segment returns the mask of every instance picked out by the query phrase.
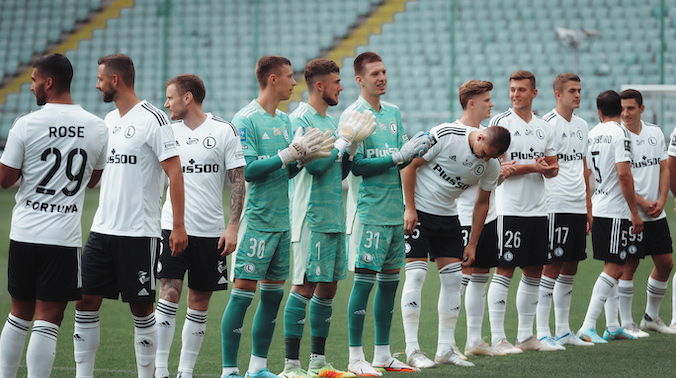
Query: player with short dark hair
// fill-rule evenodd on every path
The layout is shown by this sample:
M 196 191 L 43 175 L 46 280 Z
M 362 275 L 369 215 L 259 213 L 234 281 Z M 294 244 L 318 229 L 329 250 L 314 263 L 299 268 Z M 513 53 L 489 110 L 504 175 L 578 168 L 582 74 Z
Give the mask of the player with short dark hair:
M 185 225 L 188 236 L 188 248 L 178 256 L 173 256 L 168 241 L 173 225 L 172 196 L 168 194 L 162 209 L 162 249 L 158 259 L 157 276 L 161 282 L 156 313 L 158 336 L 155 378 L 169 377 L 168 360 L 176 323 L 176 315 L 182 291 L 184 274 L 188 271 L 189 287 L 187 302 L 188 307 L 182 334 L 182 346 L 177 375 L 186 378 L 192 377 L 192 372 L 206 331 L 207 313 L 212 293 L 227 288 L 227 273 L 225 256 L 233 252 L 236 246 L 239 223 L 244 197 L 244 159 L 237 130 L 231 123 L 202 110 L 202 102 L 205 96 L 204 84 L 197 75 L 183 74 L 170 79 L 165 86 L 167 99 L 164 105 L 169 111 L 171 120 L 180 121 L 172 124 L 183 172 L 185 193 Z M 229 223 L 226 229 L 224 222 L 223 193 L 228 179 L 231 185 Z
M 133 86 L 134 78 L 133 62 L 125 54 L 116 54 L 100 58 L 96 86 L 102 93 L 104 102 L 115 102 L 116 108 L 105 117 L 109 138 L 106 168 L 102 178 L 99 203 L 82 258 L 83 296 L 76 304 L 75 326 L 73 338 L 77 377 L 93 377 L 95 359 L 100 337 L 99 309 L 104 298 L 117 299 L 120 293 L 124 302 L 128 302 L 134 321 L 134 340 L 138 377 L 153 377 L 157 335 L 153 305 L 155 298 L 155 269 L 161 234 L 160 219 L 165 177 L 169 177 L 169 193 L 172 199 L 173 224 L 169 242 L 172 253 L 179 254 L 187 247 L 187 237 L 184 225 L 184 196 L 183 177 L 173 131 L 165 114 L 148 102 L 137 97 Z
M 38 59 L 33 65 L 31 90 L 42 108 L 17 119 L 10 131 L 0 162 L 0 185 L 4 189 L 10 188 L 21 178 L 11 222 L 8 271 L 8 290 L 11 296 L 11 310 L 0 336 L 0 377 L 15 377 L 21 360 L 28 328 L 33 324 L 26 355 L 26 363 L 29 377 L 50 377 L 55 357 L 58 331 L 68 302 L 81 298 L 80 254 L 82 245 L 81 222 L 85 187 L 93 187 L 99 180 L 105 164 L 105 151 L 108 138 L 106 126 L 102 120 L 73 103 L 70 92 L 73 69 L 69 60 L 61 54 L 51 54 Z
M 637 244 L 638 240 L 643 238 L 643 222 L 638 211 L 631 168 L 632 154 L 632 145 L 629 131 L 620 124 L 622 109 L 620 95 L 610 90 L 601 93 L 597 98 L 597 105 L 600 122 L 588 134 L 588 167 L 596 180 L 596 188 L 592 198 L 592 212 L 594 217 L 591 231 L 594 259 L 604 261 L 604 268 L 595 283 L 583 324 L 577 334 L 582 340 L 597 343 L 607 343 L 607 340 L 620 339 L 635 339 L 636 337 L 624 332 L 617 320 L 617 307 L 611 308 L 614 312 L 606 311 L 607 328 L 602 339 L 595 330 L 597 320 L 606 302 L 610 297 L 622 274 L 628 253 L 638 251 Z

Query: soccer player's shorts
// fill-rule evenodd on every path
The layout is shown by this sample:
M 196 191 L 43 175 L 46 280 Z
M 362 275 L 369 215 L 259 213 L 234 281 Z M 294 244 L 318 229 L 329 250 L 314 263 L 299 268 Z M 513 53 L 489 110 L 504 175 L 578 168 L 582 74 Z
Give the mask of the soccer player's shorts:
M 177 256 L 171 256 L 169 245 L 170 230 L 162 230 L 162 248 L 158 259 L 157 278 L 175 279 L 183 280 L 187 269 L 189 288 L 201 291 L 215 291 L 227 289 L 227 270 L 225 257 L 220 255 L 221 251 L 217 248 L 219 237 L 204 237 L 188 236 L 188 247 Z
M 406 247 L 406 258 L 427 258 L 429 254 L 431 261 L 438 257 L 448 257 L 462 259 L 463 251 L 463 243 L 458 216 L 441 216 L 417 211 L 418 219 L 418 224 L 411 235 L 405 235 Z
M 641 258 L 648 256 L 668 254 L 673 252 L 672 241 L 668 224 L 667 219 L 663 218 L 655 221 L 644 221 L 644 229 L 642 233 L 645 237 L 638 243 L 639 251 L 637 255 Z M 630 255 L 629 257 L 636 258 Z
M 287 279 L 289 274 L 290 237 L 288 231 L 278 232 L 267 232 L 255 230 L 247 228 L 239 245 L 236 258 L 234 274 L 235 278 L 259 281 L 266 279 L 272 281 L 283 281 Z
M 120 293 L 124 302 L 131 302 L 152 303 L 155 299 L 155 281 L 156 261 L 161 245 L 159 238 L 118 236 L 90 232 L 82 257 L 82 293 L 88 295 L 101 295 L 106 298 L 117 299 Z
M 9 249 L 8 272 L 8 291 L 13 299 L 23 301 L 36 299 L 46 301 L 63 302 L 81 299 L 80 248 L 40 244 L 27 243 L 10 240 Z
M 399 269 L 405 265 L 406 250 L 403 225 L 382 226 L 367 224 L 363 224 L 355 265 L 356 268 L 361 268 L 379 272 L 387 270 Z
M 497 219 L 495 219 L 490 222 L 485 224 L 480 235 L 476 250 L 475 261 L 471 266 L 478 268 L 492 268 L 499 265 L 498 254 Z M 461 226 L 461 232 L 463 244 L 463 247 L 467 245 L 469 241 L 471 226 Z
M 344 233 L 323 233 L 311 231 L 306 221 L 302 223 L 300 237 L 298 242 L 292 242 L 293 258 L 293 279 L 292 283 L 295 285 L 303 285 L 305 277 L 307 277 L 308 282 L 332 282 L 341 280 L 346 278 L 347 262 L 347 251 Z
M 554 261 L 581 261 L 587 258 L 586 249 L 586 228 L 587 218 L 586 214 L 558 213 L 551 213 L 547 215 L 548 227 L 549 251 Z
M 593 255 L 594 259 L 619 264 L 624 264 L 627 256 L 638 256 L 639 251 L 638 244 L 642 241 L 644 236 L 643 232 L 635 235 L 631 233 L 631 221 L 627 219 L 594 217 L 592 228 L 592 239 Z
M 547 227 L 546 216 L 521 217 L 517 216 L 498 216 L 497 221 L 498 250 L 499 266 L 506 266 L 522 267 L 529 266 L 541 266 L 550 263 L 550 258 L 547 246 Z

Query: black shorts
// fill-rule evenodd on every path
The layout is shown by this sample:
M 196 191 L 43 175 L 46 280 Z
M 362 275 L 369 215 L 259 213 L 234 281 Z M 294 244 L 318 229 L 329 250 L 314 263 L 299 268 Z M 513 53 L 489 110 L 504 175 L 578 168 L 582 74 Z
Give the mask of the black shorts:
M 81 248 L 19 242 L 10 240 L 9 249 L 8 272 L 8 291 L 14 300 L 25 301 L 35 299 L 46 301 L 63 302 L 81 299 L 81 291 L 82 283 L 80 269 Z
M 594 259 L 617 264 L 624 264 L 627 257 L 640 257 L 638 247 L 644 236 L 643 232 L 635 235 L 631 233 L 631 222 L 627 219 L 594 217 L 592 228 L 592 242 Z
M 558 261 L 580 261 L 585 260 L 587 256 L 586 251 L 586 228 L 587 218 L 586 214 L 558 213 L 551 213 L 547 215 L 548 226 L 549 251 L 553 260 Z
M 511 216 L 498 216 L 497 223 L 498 247 L 499 265 L 512 267 L 541 266 L 551 263 L 551 257 L 547 247 L 547 221 L 546 216 L 527 217 Z
M 463 251 L 463 245 L 458 216 L 439 216 L 417 211 L 418 217 L 418 223 L 412 235 L 405 235 L 406 245 L 406 258 L 426 258 L 429 256 L 433 260 L 437 257 L 450 257 L 462 259 Z
M 499 265 L 498 254 L 497 221 L 497 219 L 485 224 L 482 230 L 477 246 L 475 260 L 471 266 L 479 268 L 492 268 Z M 466 246 L 469 241 L 471 226 L 462 226 L 461 231 L 463 239 L 463 245 Z
M 158 261 L 157 272 L 157 278 L 178 279 L 183 280 L 186 270 L 188 271 L 188 286 L 192 289 L 202 291 L 210 291 L 225 290 L 227 286 L 227 275 L 226 260 L 224 256 L 220 256 L 221 251 L 217 248 L 219 237 L 204 237 L 188 236 L 188 248 L 177 256 L 173 257 L 169 247 L 169 237 L 172 230 L 162 230 L 162 247 Z
M 155 299 L 155 278 L 156 262 L 160 246 L 159 238 L 149 237 L 138 237 L 116 236 L 90 232 L 82 257 L 83 294 L 90 295 L 101 295 L 106 298 L 117 299 L 120 293 L 124 302 L 131 302 L 152 303 Z
M 640 259 L 648 256 L 668 254 L 673 252 L 672 241 L 667 219 L 664 218 L 659 220 L 644 222 L 643 240 L 638 243 L 639 251 L 637 255 Z

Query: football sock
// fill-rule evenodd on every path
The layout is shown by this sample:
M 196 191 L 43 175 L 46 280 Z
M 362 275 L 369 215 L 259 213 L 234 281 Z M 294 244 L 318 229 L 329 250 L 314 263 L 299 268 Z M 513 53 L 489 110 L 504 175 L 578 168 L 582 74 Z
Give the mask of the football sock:
M 230 293 L 230 297 L 222 318 L 221 328 L 222 340 L 222 356 L 223 368 L 237 368 L 237 355 L 241 337 L 244 318 L 247 310 L 251 303 L 254 296 L 254 292 L 233 288 Z
M 620 329 L 620 324 L 618 319 L 619 305 L 619 300 L 618 285 L 616 284 L 611 290 L 608 295 L 607 301 L 604 306 L 606 318 L 606 327 L 610 332 L 614 332 Z
M 169 355 L 174 336 L 176 321 L 176 313 L 179 305 L 164 299 L 159 299 L 156 307 L 157 337 L 157 350 L 155 364 L 156 371 L 155 374 L 156 377 L 165 377 L 169 376 L 168 367 L 168 363 Z
M 16 377 L 21 360 L 25 344 L 25 339 L 31 324 L 31 321 L 21 319 L 15 316 L 10 313 L 0 335 L 0 376 L 5 377 Z
M 469 346 L 476 346 L 482 339 L 481 333 L 486 299 L 486 291 L 488 284 L 489 273 L 474 273 L 467 287 L 466 295 L 464 299 L 465 303 L 467 330 L 467 340 L 466 344 Z
M 299 360 L 300 341 L 302 338 L 306 315 L 306 308 L 308 301 L 308 299 L 296 292 L 290 291 L 284 310 L 284 333 L 286 349 L 286 353 L 285 357 L 288 359 Z
M 559 274 L 559 275 L 554 286 L 553 295 L 553 299 L 555 318 L 555 336 L 563 336 L 571 331 L 569 323 L 569 318 L 574 277 L 573 275 L 569 275 Z
M 205 335 L 207 319 L 207 311 L 200 311 L 188 308 L 182 332 L 182 345 L 178 370 L 182 377 L 192 376 L 193 370 Z
M 540 281 L 536 314 L 537 337 L 540 339 L 546 336 L 551 336 L 549 324 L 554 287 L 555 287 L 556 280 L 548 276 L 542 275 Z
M 439 270 L 439 274 L 441 285 L 438 301 L 438 311 L 439 317 L 437 355 L 444 355 L 451 350 L 455 342 L 455 329 L 458 317 L 460 311 L 461 301 L 460 289 L 462 276 L 460 262 L 447 264 Z
M 370 293 L 375 283 L 376 278 L 374 274 L 355 273 L 354 278 L 353 287 L 349 298 L 348 309 L 349 347 L 362 347 L 362 339 L 365 317 L 367 310 L 367 306 Z
M 493 273 L 493 277 L 489 285 L 487 295 L 487 300 L 489 316 L 489 321 L 491 329 L 492 339 L 492 344 L 495 345 L 502 339 L 506 339 L 504 327 L 504 323 L 507 299 L 511 278 Z
M 31 334 L 26 353 L 27 377 L 50 377 L 56 353 L 57 338 L 59 327 L 58 325 L 42 320 L 36 320 L 33 325 Z
M 405 352 L 408 357 L 414 350 L 420 349 L 418 339 L 418 335 L 422 289 L 427 271 L 427 261 L 414 261 L 406 264 L 405 269 L 405 279 L 402 290 L 401 299 L 401 308 L 406 347 Z
M 100 324 L 98 311 L 77 311 L 76 309 L 73 340 L 74 348 L 74 357 L 76 365 L 76 378 L 88 378 L 93 377 L 96 353 L 100 342 Z
M 633 280 L 627 280 L 619 279 L 617 284 L 618 288 L 619 300 L 619 310 L 621 322 L 622 327 L 627 326 L 634 322 L 633 319 L 632 313 L 633 287 Z
M 516 304 L 518 316 L 518 324 L 517 341 L 524 341 L 533 335 L 533 325 L 538 303 L 538 295 L 540 288 L 540 279 L 530 277 L 522 276 L 517 291 L 516 300 Z
M 379 273 L 376 275 L 378 284 L 375 291 L 373 304 L 374 308 L 375 330 L 375 345 L 389 345 L 389 339 L 395 299 L 400 276 L 398 272 L 390 274 Z
M 604 272 L 602 272 L 595 282 L 587 311 L 582 327 L 582 329 L 596 329 L 596 323 L 612 289 L 617 284 L 617 280 L 616 280 Z
M 309 316 L 311 336 L 311 353 L 322 356 L 325 355 L 325 347 L 327 336 L 328 338 L 331 323 L 332 309 L 332 298 L 321 298 L 315 295 L 314 294 L 310 301 L 309 308 Z
M 466 274 L 462 273 L 461 284 L 460 288 L 460 292 L 461 298 L 463 294 L 464 296 L 464 294 L 471 279 L 472 275 L 470 274 Z
M 153 378 L 154 366 L 156 352 L 157 338 L 156 321 L 154 312 L 149 315 L 140 317 L 138 316 L 133 316 L 134 326 L 134 339 L 136 359 L 138 378 Z
M 668 284 L 668 282 L 659 281 L 649 276 L 647 287 L 647 301 L 645 313 L 650 319 L 646 320 L 656 320 L 659 316 L 659 311 L 661 304 L 663 298 L 664 298 Z
M 252 330 L 252 356 L 267 358 L 268 353 L 271 342 L 280 305 L 284 293 L 282 284 L 265 283 L 261 283 L 261 296 L 259 304 L 253 319 Z M 250 365 L 250 372 L 255 372 L 261 369 L 252 370 Z

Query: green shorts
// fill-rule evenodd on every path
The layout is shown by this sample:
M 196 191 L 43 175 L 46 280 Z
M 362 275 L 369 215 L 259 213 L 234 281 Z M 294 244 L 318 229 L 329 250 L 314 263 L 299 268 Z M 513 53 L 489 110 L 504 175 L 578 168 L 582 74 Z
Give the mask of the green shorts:
M 290 240 L 288 231 L 280 232 L 266 232 L 248 229 L 244 233 L 237 252 L 234 274 L 236 278 L 260 281 L 264 279 L 272 281 L 282 281 L 288 279 L 289 269 Z
M 345 238 L 344 233 L 326 233 L 314 232 L 310 230 L 306 222 L 304 222 L 300 233 L 299 242 L 292 242 L 293 254 L 293 285 L 302 285 L 306 276 L 309 282 L 333 282 L 346 278 L 347 262 L 347 256 Z
M 364 224 L 361 233 L 360 242 L 355 265 L 356 268 L 362 268 L 372 270 L 378 272 L 385 270 L 399 269 L 405 265 L 405 242 L 403 225 L 383 226 Z

